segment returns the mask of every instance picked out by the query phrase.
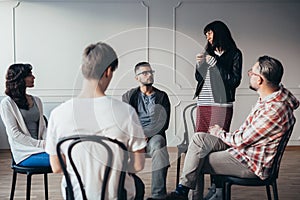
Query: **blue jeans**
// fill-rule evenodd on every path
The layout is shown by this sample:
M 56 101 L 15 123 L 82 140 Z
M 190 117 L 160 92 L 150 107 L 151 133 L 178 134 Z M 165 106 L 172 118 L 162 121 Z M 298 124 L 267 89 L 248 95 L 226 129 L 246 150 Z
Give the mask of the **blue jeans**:
M 152 198 L 165 198 L 166 196 L 166 180 L 168 168 L 170 166 L 169 161 L 169 156 L 166 145 L 166 141 L 165 138 L 160 135 L 153 135 L 148 142 L 146 149 L 148 155 L 150 155 L 152 159 L 152 181 L 151 188 Z
M 36 167 L 49 167 L 50 165 L 50 161 L 49 154 L 48 154 L 44 152 L 42 153 L 40 153 L 34 154 L 30 156 L 24 160 L 22 161 L 18 164 L 19 166 Z

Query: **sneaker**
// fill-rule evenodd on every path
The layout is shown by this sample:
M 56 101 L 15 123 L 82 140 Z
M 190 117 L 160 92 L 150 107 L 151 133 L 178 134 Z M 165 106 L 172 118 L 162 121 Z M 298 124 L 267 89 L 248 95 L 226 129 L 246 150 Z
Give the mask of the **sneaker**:
M 172 192 L 166 196 L 166 200 L 188 200 L 188 197 L 183 195 L 181 195 L 175 192 Z
M 176 187 L 176 190 L 167 195 L 166 200 L 188 200 L 188 194 L 190 189 L 187 187 L 180 184 Z
M 208 192 L 204 198 L 203 200 L 209 200 L 216 192 L 216 185 L 213 183 L 210 188 L 208 188 L 209 191 Z
M 216 188 L 216 192 L 212 195 L 214 196 L 212 196 L 207 200 L 223 200 L 223 198 L 222 191 L 223 193 L 222 188 Z

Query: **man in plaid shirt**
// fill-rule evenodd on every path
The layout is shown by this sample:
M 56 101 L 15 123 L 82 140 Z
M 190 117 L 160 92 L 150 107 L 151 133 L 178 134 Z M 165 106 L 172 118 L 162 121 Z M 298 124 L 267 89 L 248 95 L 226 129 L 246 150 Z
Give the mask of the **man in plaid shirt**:
M 229 175 L 246 178 L 251 178 L 258 177 L 265 180 L 268 176 L 268 170 L 271 166 L 275 155 L 277 147 L 282 136 L 295 122 L 293 111 L 298 108 L 299 102 L 293 94 L 281 85 L 281 80 L 283 73 L 283 67 L 279 60 L 266 56 L 261 56 L 258 60 L 248 72 L 250 83 L 250 88 L 258 92 L 259 98 L 255 106 L 245 121 L 238 130 L 231 132 L 226 132 L 216 125 L 209 128 L 209 133 L 197 133 L 193 136 L 187 152 L 180 182 L 175 191 L 168 195 L 168 199 L 188 199 L 188 193 L 190 189 L 194 189 L 197 181 L 199 181 L 201 188 L 199 199 L 203 199 L 204 177 L 204 173 L 220 174 Z M 220 187 L 219 197 L 223 195 Z

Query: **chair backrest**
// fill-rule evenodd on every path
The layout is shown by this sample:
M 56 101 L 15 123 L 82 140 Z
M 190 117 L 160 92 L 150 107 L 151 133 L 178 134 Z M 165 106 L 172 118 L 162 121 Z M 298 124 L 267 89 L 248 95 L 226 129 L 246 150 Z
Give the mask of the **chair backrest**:
M 281 160 L 288 142 L 293 130 L 294 125 L 292 125 L 284 134 L 281 139 L 277 148 L 277 151 L 272 164 L 271 170 L 269 174 L 269 178 L 272 179 L 277 179 L 278 177 L 280 166 Z
M 108 189 L 107 186 L 111 174 L 111 170 L 118 170 L 120 175 L 118 180 L 119 185 L 118 186 L 117 193 L 118 199 L 127 199 L 126 191 L 124 188 L 126 172 L 127 171 L 128 153 L 126 146 L 122 143 L 117 140 L 114 140 L 106 137 L 94 135 L 75 135 L 72 136 L 61 138 L 56 147 L 58 158 L 62 168 L 65 178 L 67 185 L 66 193 L 67 199 L 74 199 L 74 194 L 72 182 L 68 169 L 69 170 L 72 168 L 75 174 L 81 190 L 82 199 L 85 200 L 88 198 L 87 197 L 84 184 L 82 180 L 86 174 L 80 170 L 78 170 L 78 163 L 76 160 L 79 155 L 83 151 L 87 151 L 87 154 L 81 154 L 85 156 L 82 158 L 85 163 L 81 163 L 86 171 L 90 170 L 87 166 L 89 161 L 94 162 L 93 165 L 102 165 L 102 167 L 96 169 L 106 170 L 102 171 L 97 171 L 96 173 L 90 172 L 93 180 L 101 179 L 101 199 L 105 199 L 106 190 Z M 67 144 L 67 149 L 66 164 L 61 153 L 63 143 Z M 120 169 L 115 169 L 113 165 L 115 159 L 119 159 L 121 156 L 121 163 Z M 76 153 L 74 156 L 74 149 L 80 147 Z M 71 167 L 66 167 L 69 163 Z M 119 148 L 117 152 L 115 147 Z M 93 150 L 89 151 L 91 147 Z M 97 148 L 94 148 L 96 144 Z M 121 150 L 124 153 L 120 153 Z M 78 144 L 81 143 L 81 146 Z M 101 150 L 98 148 L 99 146 Z
M 45 126 L 48 127 L 48 120 L 46 116 L 44 115 L 43 114 L 44 123 L 45 121 Z
M 194 113 L 197 107 L 197 103 L 193 103 L 188 105 L 184 108 L 183 113 L 184 131 L 184 139 L 183 143 L 188 144 L 189 144 L 190 133 L 193 132 L 194 134 L 196 126 L 195 121 L 195 115 Z M 192 132 L 191 130 L 190 125 L 192 125 Z

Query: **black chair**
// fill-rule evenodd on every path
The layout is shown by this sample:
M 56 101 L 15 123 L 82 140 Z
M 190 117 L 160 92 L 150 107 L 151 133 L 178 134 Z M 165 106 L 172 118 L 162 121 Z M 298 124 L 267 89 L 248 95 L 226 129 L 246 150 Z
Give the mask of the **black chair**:
M 50 166 L 48 167 L 26 167 L 17 165 L 14 160 L 13 155 L 12 156 L 12 161 L 11 168 L 13 171 L 12 185 L 11 189 L 10 200 L 12 200 L 14 199 L 14 195 L 17 177 L 17 175 L 18 173 L 27 175 L 26 194 L 26 199 L 28 200 L 30 199 L 31 187 L 31 179 L 32 175 L 39 174 L 43 174 L 44 176 L 44 181 L 45 195 L 45 199 L 48 200 L 48 176 L 47 178 L 48 173 L 52 173 L 52 170 Z M 47 120 L 45 116 L 44 115 L 44 119 L 47 125 Z
M 114 140 L 106 137 L 94 135 L 75 135 L 72 136 L 61 138 L 57 145 L 57 148 L 56 148 L 59 161 L 62 167 L 66 182 L 67 186 L 66 190 L 66 194 L 67 200 L 74 200 L 74 193 L 72 184 L 71 179 L 66 166 L 65 162 L 61 153 L 61 146 L 68 141 L 69 145 L 67 149 L 67 155 L 70 165 L 68 168 L 71 166 L 75 174 L 81 190 L 82 199 L 87 200 L 84 183 L 83 182 L 80 173 L 77 168 L 73 157 L 72 150 L 74 150 L 74 146 L 80 143 L 87 142 L 93 142 L 97 145 L 101 146 L 103 150 L 97 154 L 97 159 L 101 158 L 105 152 L 107 153 L 107 158 L 111 158 L 105 161 L 101 160 L 101 162 L 105 162 L 105 170 L 103 175 L 103 179 L 101 191 L 101 200 L 104 200 L 105 198 L 106 189 L 110 173 L 113 168 L 112 167 L 114 158 L 120 157 L 119 153 L 118 151 L 118 155 L 114 154 L 117 153 L 111 147 L 116 144 L 119 148 L 119 150 L 123 152 L 122 160 L 121 161 L 122 165 L 121 169 L 115 169 L 120 171 L 120 176 L 119 180 L 118 193 L 117 195 L 119 200 L 127 200 L 127 193 L 124 187 L 125 180 L 125 176 L 127 171 L 128 153 L 126 146 L 122 143 L 117 140 Z M 86 162 L 88 162 L 88 158 L 85 156 Z M 92 157 L 91 152 L 88 157 Z M 75 156 L 78 157 L 78 154 Z
M 268 178 L 264 180 L 262 180 L 259 178 L 242 178 L 231 176 L 222 176 L 224 187 L 223 199 L 228 200 L 232 199 L 231 198 L 231 185 L 252 186 L 266 186 L 266 188 L 268 200 L 272 200 L 270 189 L 270 185 L 272 186 L 273 190 L 274 200 L 278 200 L 277 180 L 279 172 L 281 159 L 284 153 L 287 144 L 292 133 L 293 127 L 293 125 L 283 136 L 279 144 L 272 166 L 270 170 L 270 174 Z
M 176 181 L 176 185 L 178 185 L 179 181 L 180 172 L 181 156 L 182 153 L 186 153 L 188 148 L 189 143 L 189 139 L 192 131 L 192 135 L 195 131 L 195 117 L 194 112 L 197 107 L 197 103 L 193 103 L 186 106 L 183 111 L 183 118 L 184 128 L 184 132 L 183 136 L 184 136 L 183 140 L 181 144 L 177 145 L 178 152 L 177 159 L 177 168 Z M 188 128 L 191 122 L 192 124 L 193 129 L 192 130 Z M 188 124 L 187 118 L 191 119 L 190 120 L 190 123 L 189 122 Z M 189 109 L 189 112 L 188 111 Z M 188 115 L 189 114 L 189 117 Z
M 51 167 L 26 167 L 17 165 L 12 156 L 12 162 L 11 167 L 13 170 L 13 174 L 12 185 L 11 189 L 10 200 L 13 200 L 14 198 L 15 187 L 18 173 L 27 175 L 26 198 L 28 200 L 30 199 L 31 187 L 31 179 L 32 175 L 37 174 L 43 174 L 44 176 L 44 181 L 45 195 L 45 199 L 48 200 L 48 179 L 47 177 L 48 173 L 52 173 L 52 171 Z

